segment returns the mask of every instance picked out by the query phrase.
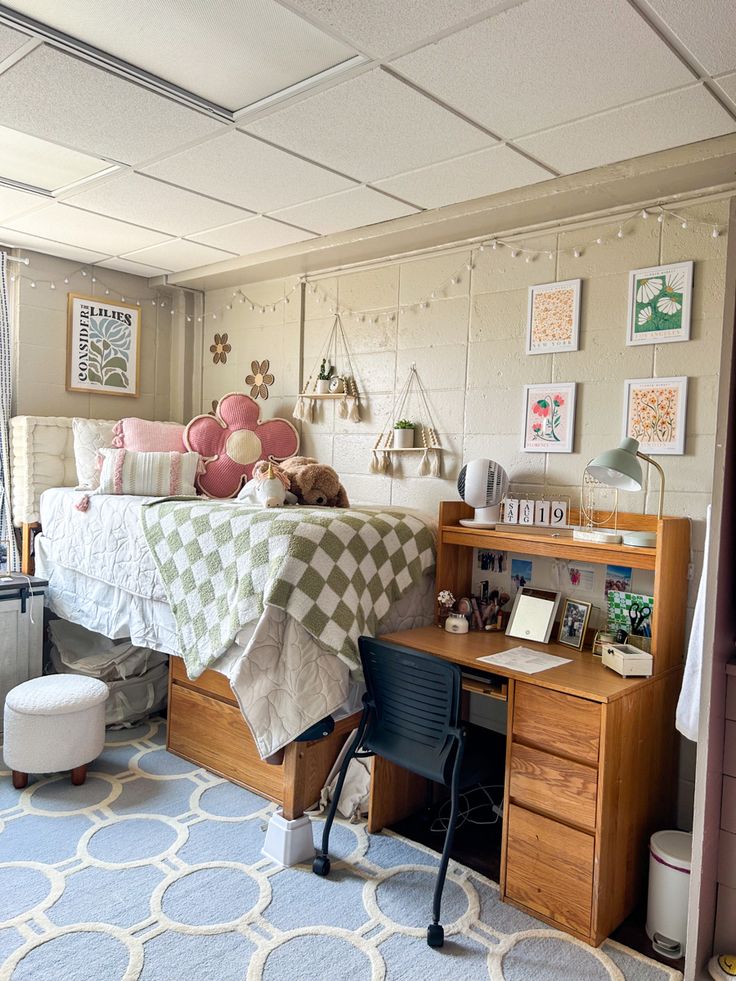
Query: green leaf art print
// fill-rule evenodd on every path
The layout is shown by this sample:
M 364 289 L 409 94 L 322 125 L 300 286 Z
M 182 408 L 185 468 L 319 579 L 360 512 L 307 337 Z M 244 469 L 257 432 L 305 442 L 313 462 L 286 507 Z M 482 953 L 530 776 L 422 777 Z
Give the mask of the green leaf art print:
M 139 380 L 138 376 L 141 310 L 139 305 L 88 297 L 70 293 L 68 297 L 68 332 L 67 391 L 93 392 L 98 394 L 139 397 Z
M 692 262 L 641 270 L 632 272 L 630 318 L 628 343 L 633 344 L 648 344 L 689 339 L 690 299 L 692 276 Z
M 116 320 L 103 316 L 90 318 L 89 330 L 90 334 L 89 379 L 104 386 L 114 388 L 129 388 L 129 360 L 131 341 L 130 329 Z

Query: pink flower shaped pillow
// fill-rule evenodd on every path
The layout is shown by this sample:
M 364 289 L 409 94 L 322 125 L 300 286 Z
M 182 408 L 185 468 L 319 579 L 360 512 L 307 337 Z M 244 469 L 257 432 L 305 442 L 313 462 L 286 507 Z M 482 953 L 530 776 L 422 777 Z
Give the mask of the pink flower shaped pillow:
M 190 421 L 184 433 L 184 443 L 189 450 L 200 454 L 205 471 L 196 478 L 199 489 L 210 498 L 230 498 L 236 496 L 241 487 L 250 479 L 255 465 L 258 461 L 270 458 L 277 462 L 298 453 L 299 437 L 294 427 L 284 419 L 272 419 L 261 422 L 259 406 L 250 396 L 240 393 L 230 393 L 220 400 L 215 414 L 200 415 Z

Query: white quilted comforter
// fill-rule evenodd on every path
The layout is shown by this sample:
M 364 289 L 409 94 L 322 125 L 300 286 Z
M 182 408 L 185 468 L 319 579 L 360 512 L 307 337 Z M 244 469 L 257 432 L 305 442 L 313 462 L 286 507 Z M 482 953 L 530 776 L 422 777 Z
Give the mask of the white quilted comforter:
M 77 511 L 74 506 L 81 494 L 66 487 L 46 491 L 41 498 L 42 534 L 36 540 L 37 569 L 49 580 L 49 605 L 55 613 L 113 638 L 129 635 L 134 642 L 177 655 L 175 626 L 163 586 L 140 527 L 140 507 L 150 497 L 91 497 L 88 512 Z M 346 664 L 318 644 L 302 626 L 277 609 L 267 606 L 257 623 L 243 626 L 234 647 L 212 667 L 229 676 L 231 685 L 263 758 L 271 755 L 328 713 L 342 715 L 358 709 L 361 688 L 351 678 Z M 391 609 L 378 628 L 381 633 L 428 624 L 433 616 L 434 588 L 432 576 L 426 576 L 420 587 L 411 588 Z

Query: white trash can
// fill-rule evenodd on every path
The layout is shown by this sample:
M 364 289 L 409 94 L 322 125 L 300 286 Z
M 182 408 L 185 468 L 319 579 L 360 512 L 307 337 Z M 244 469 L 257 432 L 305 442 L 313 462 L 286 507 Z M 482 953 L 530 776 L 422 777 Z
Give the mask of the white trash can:
M 665 830 L 653 834 L 650 841 L 650 855 L 648 901 L 646 931 L 655 951 L 662 956 L 674 959 L 684 956 L 686 943 L 688 908 L 688 897 L 691 869 L 692 835 L 681 831 Z

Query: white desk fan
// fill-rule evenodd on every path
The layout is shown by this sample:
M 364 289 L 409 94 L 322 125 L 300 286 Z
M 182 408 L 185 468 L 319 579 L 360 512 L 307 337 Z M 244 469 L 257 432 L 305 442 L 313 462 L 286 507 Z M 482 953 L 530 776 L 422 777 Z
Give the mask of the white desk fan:
M 500 519 L 500 504 L 506 496 L 509 485 L 509 478 L 505 470 L 497 462 L 482 458 L 471 461 L 462 468 L 457 483 L 458 491 L 462 499 L 475 509 L 475 517 L 471 519 L 460 519 L 460 524 L 469 527 L 492 529 Z

